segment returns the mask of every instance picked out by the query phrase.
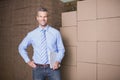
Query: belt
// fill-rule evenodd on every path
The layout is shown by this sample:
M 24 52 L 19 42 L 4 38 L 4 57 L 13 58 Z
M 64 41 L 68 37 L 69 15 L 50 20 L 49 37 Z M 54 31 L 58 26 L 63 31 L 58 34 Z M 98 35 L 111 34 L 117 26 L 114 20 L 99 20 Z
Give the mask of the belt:
M 35 63 L 36 66 L 45 67 L 49 67 L 51 65 L 49 64 L 37 64 Z

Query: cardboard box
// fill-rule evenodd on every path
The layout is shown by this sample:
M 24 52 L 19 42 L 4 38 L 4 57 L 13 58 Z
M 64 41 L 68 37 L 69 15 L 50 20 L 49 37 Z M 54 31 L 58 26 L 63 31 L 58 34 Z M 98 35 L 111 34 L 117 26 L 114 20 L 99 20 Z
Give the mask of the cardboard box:
M 78 21 L 81 20 L 87 20 L 96 19 L 96 0 L 81 0 L 83 1 L 78 1 L 77 4 L 77 11 Z

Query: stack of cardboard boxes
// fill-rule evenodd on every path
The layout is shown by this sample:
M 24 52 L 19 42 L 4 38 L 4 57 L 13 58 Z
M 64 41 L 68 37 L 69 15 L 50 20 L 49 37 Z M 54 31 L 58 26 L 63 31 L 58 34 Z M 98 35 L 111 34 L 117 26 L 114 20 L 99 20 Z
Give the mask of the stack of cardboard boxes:
M 120 75 L 119 77 L 120 71 L 120 9 L 120 0 L 85 0 L 81 1 L 78 1 L 77 4 L 77 11 L 66 12 L 62 13 L 62 26 L 60 29 L 62 35 L 66 50 L 65 56 L 63 62 L 62 72 L 63 80 L 120 80 Z

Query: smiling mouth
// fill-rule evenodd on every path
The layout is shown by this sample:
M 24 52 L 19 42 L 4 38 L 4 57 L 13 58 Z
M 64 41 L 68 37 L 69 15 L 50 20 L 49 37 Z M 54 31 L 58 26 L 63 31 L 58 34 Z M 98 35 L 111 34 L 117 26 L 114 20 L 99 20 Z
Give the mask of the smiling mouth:
M 44 21 L 40 22 L 43 24 L 46 24 L 46 22 Z
M 45 21 L 41 21 L 40 24 L 44 26 L 45 25 L 48 23 Z

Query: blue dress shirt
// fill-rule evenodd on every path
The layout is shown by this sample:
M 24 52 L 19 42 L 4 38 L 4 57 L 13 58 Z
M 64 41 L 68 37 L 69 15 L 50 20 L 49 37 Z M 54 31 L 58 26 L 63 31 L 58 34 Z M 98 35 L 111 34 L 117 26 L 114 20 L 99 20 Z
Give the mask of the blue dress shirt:
M 40 26 L 38 27 L 32 31 L 28 33 L 26 37 L 23 39 L 18 48 L 19 50 L 19 52 L 22 57 L 26 63 L 30 61 L 30 59 L 28 55 L 28 52 L 26 50 L 29 45 L 32 44 L 33 48 L 33 56 L 32 58 L 35 63 L 42 64 L 41 60 L 40 51 L 40 47 L 41 49 L 39 42 L 40 44 L 41 34 L 42 29 Z M 55 52 L 57 54 L 56 61 L 57 61 L 61 62 L 64 56 L 64 53 L 65 51 L 61 36 L 60 32 L 56 29 L 55 29 L 52 27 L 48 25 L 44 28 L 46 30 L 46 34 L 47 48 L 47 53 L 49 54 L 51 52 Z M 48 63 L 49 65 L 49 62 Z

